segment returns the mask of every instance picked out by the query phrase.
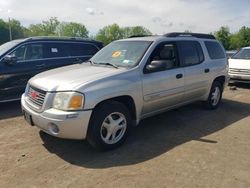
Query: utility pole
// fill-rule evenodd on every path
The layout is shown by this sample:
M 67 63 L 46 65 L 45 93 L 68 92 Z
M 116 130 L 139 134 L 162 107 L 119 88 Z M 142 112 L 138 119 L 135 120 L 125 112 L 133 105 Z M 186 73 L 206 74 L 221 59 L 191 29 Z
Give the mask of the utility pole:
M 12 34 L 11 27 L 11 21 L 9 16 L 9 38 L 11 42 L 12 38 Z

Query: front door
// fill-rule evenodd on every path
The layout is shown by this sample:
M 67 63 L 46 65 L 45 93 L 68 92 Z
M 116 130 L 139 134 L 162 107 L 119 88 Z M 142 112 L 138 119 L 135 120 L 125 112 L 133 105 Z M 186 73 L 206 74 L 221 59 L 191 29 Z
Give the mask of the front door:
M 148 73 L 144 73 L 142 78 L 143 84 L 143 98 L 144 102 L 143 111 L 143 116 L 150 116 L 150 115 L 172 107 L 182 102 L 182 98 L 184 93 L 184 69 L 179 66 L 179 59 L 177 53 L 177 48 L 175 43 L 169 42 L 167 43 L 163 43 L 158 45 L 149 58 L 148 63 L 149 65 L 153 61 L 163 61 L 165 64 L 165 69 L 160 71 Z
M 32 43 L 28 44 L 24 44 L 20 46 L 8 55 L 16 56 L 17 60 L 14 64 L 9 65 L 2 62 L 0 62 L 0 76 L 1 74 L 0 83 L 0 101 L 11 100 L 20 98 L 25 89 L 27 83 L 30 78 L 38 73 L 43 71 L 46 70 L 46 65 L 43 59 L 43 45 L 38 43 Z

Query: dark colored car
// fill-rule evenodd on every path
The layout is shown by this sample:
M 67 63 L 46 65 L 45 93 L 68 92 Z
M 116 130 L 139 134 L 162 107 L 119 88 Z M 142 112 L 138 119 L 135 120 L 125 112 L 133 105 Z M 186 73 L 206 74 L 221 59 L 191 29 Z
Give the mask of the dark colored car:
M 24 92 L 27 81 L 33 76 L 41 72 L 51 69 L 85 61 L 89 59 L 98 51 L 103 47 L 103 43 L 94 40 L 77 38 L 66 38 L 36 37 L 31 37 L 33 38 L 22 39 L 11 41 L 4 44 L 0 46 L 0 102 L 5 102 L 10 101 L 17 100 L 21 98 L 21 94 Z

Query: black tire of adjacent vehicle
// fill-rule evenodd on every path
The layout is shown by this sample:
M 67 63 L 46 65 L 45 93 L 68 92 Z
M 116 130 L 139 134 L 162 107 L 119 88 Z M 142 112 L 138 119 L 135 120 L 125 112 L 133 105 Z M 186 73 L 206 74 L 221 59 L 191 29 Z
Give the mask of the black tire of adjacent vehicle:
M 211 88 L 208 98 L 205 104 L 206 104 L 206 107 L 211 110 L 217 109 L 220 104 L 222 96 L 222 91 L 223 91 L 221 82 L 217 81 L 214 81 Z M 220 97 L 218 103 L 215 105 L 212 104 L 212 94 L 214 91 L 216 87 L 218 87 L 220 92 Z
M 88 129 L 87 138 L 88 143 L 91 145 L 95 148 L 101 151 L 105 151 L 108 150 L 113 149 L 121 145 L 125 140 L 128 134 L 131 124 L 132 120 L 131 119 L 131 115 L 128 110 L 126 106 L 119 102 L 115 101 L 109 101 L 102 104 L 101 104 L 95 108 L 91 117 Z M 103 141 L 100 133 L 102 124 L 106 117 L 113 113 L 118 112 L 124 115 L 126 119 L 127 125 L 126 130 L 123 136 L 117 143 L 113 144 L 108 144 Z

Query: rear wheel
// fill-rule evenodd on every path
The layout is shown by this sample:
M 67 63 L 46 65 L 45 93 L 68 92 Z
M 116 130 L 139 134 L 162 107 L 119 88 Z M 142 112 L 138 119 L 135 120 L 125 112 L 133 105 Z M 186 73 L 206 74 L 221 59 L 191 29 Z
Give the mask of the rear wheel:
M 90 121 L 88 133 L 87 138 L 88 141 L 91 145 L 100 150 L 107 150 L 112 149 L 117 147 L 123 143 L 128 133 L 131 122 L 131 116 L 127 108 L 121 103 L 115 101 L 111 101 L 102 104 L 97 107 L 94 111 Z
M 222 84 L 218 81 L 214 81 L 214 83 L 212 85 L 209 96 L 206 102 L 206 105 L 208 109 L 212 109 L 212 110 L 217 108 L 219 105 L 221 101 L 222 93 Z

